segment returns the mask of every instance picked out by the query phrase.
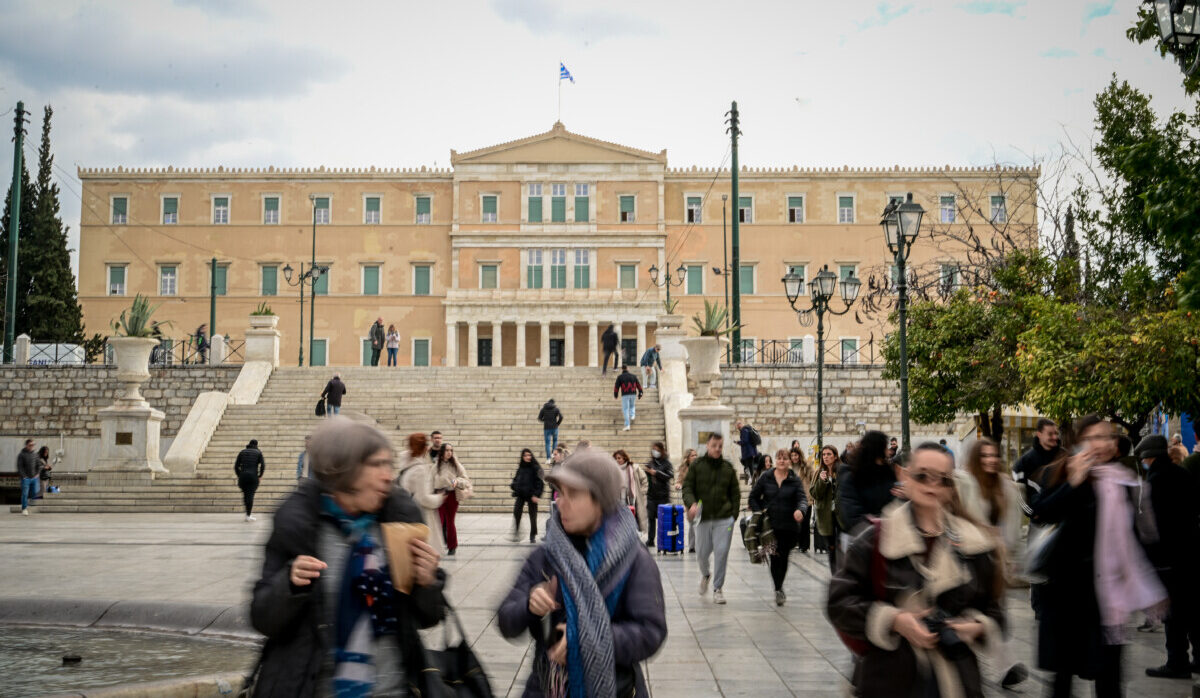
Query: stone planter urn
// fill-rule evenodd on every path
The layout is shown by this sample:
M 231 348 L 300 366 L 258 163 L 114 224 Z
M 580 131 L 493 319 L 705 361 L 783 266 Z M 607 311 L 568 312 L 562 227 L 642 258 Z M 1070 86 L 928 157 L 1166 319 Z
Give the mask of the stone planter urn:
M 137 337 L 115 337 L 108 340 L 113 349 L 117 368 L 115 378 L 123 387 L 123 393 L 111 406 L 97 411 L 101 422 L 101 452 L 95 463 L 88 469 L 88 484 L 151 480 L 157 475 L 168 474 L 160 459 L 160 427 L 165 415 L 150 405 L 140 393 L 140 386 L 151 377 L 148 368 L 151 351 L 158 343 L 156 339 Z
M 682 315 L 669 314 L 667 315 L 660 315 L 656 316 L 656 320 L 657 326 L 661 329 L 674 329 L 682 326 L 684 319 Z
M 275 315 L 249 315 L 249 327 L 255 329 L 277 329 L 279 317 Z
M 117 368 L 116 379 L 124 385 L 124 395 L 118 400 L 140 405 L 147 404 L 140 392 L 140 385 L 149 379 L 149 360 L 153 348 L 158 345 L 158 341 L 152 338 L 136 337 L 112 337 L 107 341 L 113 348 Z
M 693 405 L 714 405 L 719 403 L 712 395 L 712 384 L 720 375 L 719 365 L 723 351 L 729 340 L 710 336 L 682 338 L 681 343 L 687 351 L 690 364 L 690 374 L 697 384 L 697 393 Z
M 277 327 L 280 318 L 275 315 L 249 315 L 249 328 L 246 333 L 245 351 L 244 358 L 245 362 L 269 362 L 273 368 L 279 366 L 279 349 L 281 334 Z

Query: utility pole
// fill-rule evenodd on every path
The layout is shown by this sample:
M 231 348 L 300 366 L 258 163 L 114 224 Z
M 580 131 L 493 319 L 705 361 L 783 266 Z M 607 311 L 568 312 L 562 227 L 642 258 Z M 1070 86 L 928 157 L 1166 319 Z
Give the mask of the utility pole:
M 310 265 L 310 271 L 313 275 L 310 286 L 311 291 L 309 313 L 310 311 L 309 326 L 309 364 L 312 365 L 315 351 L 315 286 L 319 278 L 315 258 L 316 236 L 317 217 L 316 198 L 314 194 L 309 194 L 313 209 L 312 228 L 312 255 Z M 326 348 L 325 365 L 329 364 L 328 348 Z
M 9 247 L 8 256 L 5 313 L 5 329 L 3 353 L 3 363 L 12 363 L 14 358 L 17 282 L 18 268 L 18 248 L 22 182 L 21 176 L 25 113 L 23 103 L 19 101 L 16 107 L 16 114 L 14 118 L 14 166 L 11 190 L 11 202 L 9 228 Z
M 726 208 L 728 197 L 727 193 L 722 195 L 723 268 L 722 271 L 722 276 L 724 288 L 724 297 L 727 314 L 726 317 L 725 328 L 729 329 L 729 311 L 730 307 L 729 292 L 729 275 L 730 271 L 728 256 L 727 222 Z M 730 349 L 727 345 L 725 359 L 727 364 L 731 362 L 731 354 Z
M 729 271 L 732 277 L 732 306 L 729 313 L 733 327 L 732 338 L 733 364 L 741 364 L 740 301 L 740 214 L 738 154 L 739 116 L 736 101 L 733 100 L 728 120 L 729 126 L 727 130 L 731 136 L 732 169 L 731 192 L 735 212 L 732 218 L 731 235 L 731 267 Z
M 211 340 L 216 334 L 216 307 L 217 285 L 217 258 L 213 257 L 211 260 L 211 269 L 210 276 L 211 280 L 210 297 L 210 309 L 209 340 L 211 346 Z M 210 365 L 212 362 L 213 352 L 210 350 L 208 355 Z

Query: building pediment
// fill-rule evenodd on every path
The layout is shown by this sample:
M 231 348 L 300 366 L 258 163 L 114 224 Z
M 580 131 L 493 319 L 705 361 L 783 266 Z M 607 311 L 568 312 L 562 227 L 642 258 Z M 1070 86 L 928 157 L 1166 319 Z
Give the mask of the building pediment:
M 567 131 L 561 122 L 556 122 L 550 131 L 521 139 L 463 153 L 451 149 L 451 162 L 453 166 L 481 164 L 578 164 L 593 163 L 618 164 L 657 164 L 666 166 L 666 150 L 654 153 L 584 136 Z

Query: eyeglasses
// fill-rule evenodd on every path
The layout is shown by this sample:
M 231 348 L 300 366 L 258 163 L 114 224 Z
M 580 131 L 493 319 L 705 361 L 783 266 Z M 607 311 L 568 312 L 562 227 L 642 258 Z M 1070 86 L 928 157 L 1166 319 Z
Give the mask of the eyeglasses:
M 936 475 L 932 473 L 924 471 L 911 473 L 911 478 L 921 485 L 930 484 L 939 485 L 944 488 L 950 488 L 954 486 L 954 482 L 952 476 L 940 475 Z

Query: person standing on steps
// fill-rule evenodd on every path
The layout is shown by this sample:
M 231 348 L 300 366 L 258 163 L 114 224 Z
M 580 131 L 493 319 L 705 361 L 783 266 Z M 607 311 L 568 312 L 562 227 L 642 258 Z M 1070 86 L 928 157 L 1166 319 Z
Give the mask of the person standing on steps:
M 602 363 L 602 375 L 606 374 L 608 366 L 608 360 L 611 355 L 613 358 L 613 367 L 615 371 L 618 367 L 619 355 L 617 348 L 619 341 L 618 337 L 613 325 L 610 323 L 601 336 L 601 342 L 604 354 L 604 359 Z
M 398 351 L 400 344 L 400 336 L 394 324 L 389 325 L 386 337 L 387 359 L 387 366 L 392 367 L 397 366 Z
M 340 414 L 340 409 L 343 397 L 348 391 L 341 379 L 340 373 L 335 373 L 333 377 L 327 384 L 321 394 L 321 397 L 327 401 L 326 417 L 331 417 Z
M 618 377 L 614 385 L 613 398 L 620 397 L 622 405 L 622 412 L 625 420 L 624 431 L 630 430 L 632 421 L 636 419 L 636 400 L 641 398 L 643 394 L 642 387 L 636 377 L 628 371 L 628 365 L 622 365 L 622 372 Z
M 670 504 L 671 487 L 674 479 L 674 469 L 669 459 L 665 444 L 660 441 L 654 441 L 651 446 L 649 461 L 643 466 L 648 479 L 647 498 L 647 546 L 654 547 L 656 543 L 657 518 L 658 506 L 665 504 Z
M 563 419 L 562 414 L 552 397 L 542 407 L 537 418 L 543 425 L 546 456 L 549 460 L 558 443 L 558 429 Z
M 369 328 L 369 338 L 371 346 L 371 366 L 378 366 L 379 360 L 386 341 L 386 335 L 381 317 L 378 317 L 374 324 Z
M 251 522 L 256 520 L 252 513 L 254 498 L 257 489 L 265 471 L 265 461 L 256 439 L 251 439 L 245 448 L 237 455 L 234 466 L 238 487 L 242 491 L 245 510 L 245 522 Z
M 788 557 L 800 534 L 799 523 L 807 518 L 809 509 L 804 481 L 791 470 L 789 459 L 781 458 L 776 460 L 771 470 L 763 473 L 754 485 L 749 495 L 748 504 L 751 511 L 764 511 L 769 518 L 776 540 L 775 552 L 770 556 L 769 566 L 775 590 L 775 604 L 782 607 L 786 601 L 783 585 L 788 568 Z
M 311 435 L 306 435 L 304 441 L 305 446 L 303 451 L 299 455 L 297 462 L 296 479 L 300 480 L 306 476 L 311 476 L 311 466 L 309 460 L 309 450 L 311 443 Z
M 657 371 L 662 371 L 662 366 L 659 353 L 660 351 L 660 345 L 656 344 L 644 352 L 639 362 L 645 383 L 647 389 L 655 388 L 657 384 Z
M 537 535 L 537 506 L 544 493 L 544 474 L 531 449 L 525 448 L 521 452 L 517 470 L 510 484 L 510 488 L 515 499 L 513 514 L 514 521 L 511 536 L 513 542 L 519 541 L 520 519 L 523 510 L 527 508 L 530 522 L 529 543 L 535 543 Z
M 706 594 L 711 579 L 713 587 L 713 602 L 724 605 L 723 586 L 735 518 L 740 502 L 740 491 L 737 474 L 731 463 L 722 457 L 723 436 L 715 432 L 710 434 L 706 443 L 706 452 L 690 465 L 683 487 L 683 497 L 689 521 L 698 521 L 696 541 L 701 577 L 699 589 L 701 597 Z M 714 556 L 714 568 L 710 573 L 709 556 Z
M 20 477 L 21 497 L 21 511 L 22 515 L 28 516 L 28 504 L 36 496 L 40 466 L 34 448 L 36 444 L 33 439 L 27 439 L 23 448 L 17 455 L 17 469 Z
M 735 428 L 738 433 L 738 439 L 734 442 L 740 446 L 740 462 L 743 468 L 747 483 L 752 486 L 758 469 L 758 446 L 755 442 L 756 431 L 742 419 L 738 419 L 735 423 Z

